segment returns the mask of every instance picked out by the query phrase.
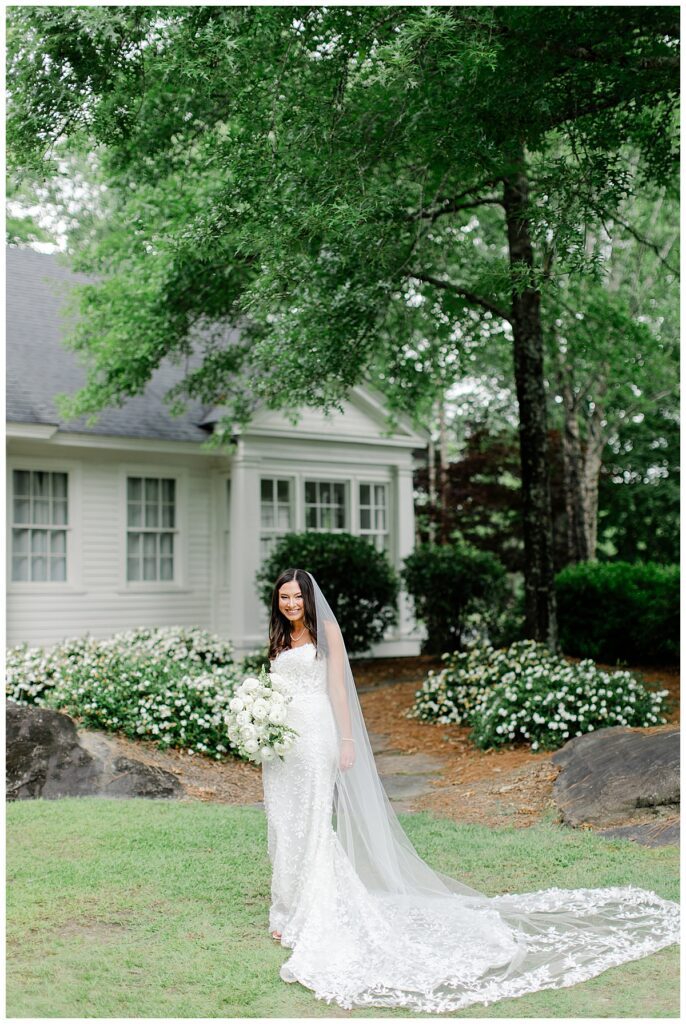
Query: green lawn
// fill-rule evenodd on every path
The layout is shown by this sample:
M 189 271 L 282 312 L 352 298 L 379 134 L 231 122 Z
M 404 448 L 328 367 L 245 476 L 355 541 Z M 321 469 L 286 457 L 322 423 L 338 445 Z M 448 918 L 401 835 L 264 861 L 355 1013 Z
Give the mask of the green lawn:
M 270 869 L 266 851 L 266 824 L 262 810 L 199 803 L 75 798 L 53 801 L 23 801 L 7 805 L 7 1015 L 11 1017 L 410 1017 L 410 1012 L 376 1010 L 346 1011 L 318 1000 L 300 985 L 285 985 L 277 971 L 289 953 L 270 940 L 267 929 Z M 637 884 L 678 900 L 678 849 L 649 850 L 624 841 L 608 842 L 587 833 L 573 833 L 549 822 L 524 830 L 461 826 L 423 814 L 401 816 L 417 849 L 431 864 L 490 894 L 543 888 Z M 678 946 L 644 959 L 613 969 L 581 985 L 467 1009 L 455 1017 L 678 1017 Z

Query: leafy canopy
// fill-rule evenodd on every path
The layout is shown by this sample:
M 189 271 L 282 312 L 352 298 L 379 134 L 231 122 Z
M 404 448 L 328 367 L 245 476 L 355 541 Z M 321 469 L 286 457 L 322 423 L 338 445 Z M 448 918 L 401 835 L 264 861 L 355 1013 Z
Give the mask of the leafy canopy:
M 410 385 L 417 361 L 398 359 L 398 347 L 417 336 L 417 316 L 428 322 L 432 343 L 454 340 L 451 331 L 478 307 L 481 337 L 502 329 L 513 284 L 504 257 L 498 187 L 525 147 L 539 194 L 531 225 L 536 242 L 556 239 L 556 272 L 584 269 L 583 220 L 615 205 L 644 178 L 667 184 L 674 173 L 674 118 L 678 81 L 678 7 L 252 7 L 194 6 L 190 7 L 11 7 L 8 34 L 10 98 L 8 134 L 12 173 L 49 174 L 62 149 L 97 152 L 103 216 L 78 241 L 74 264 L 101 279 L 82 291 L 82 319 L 72 342 L 91 365 L 87 386 L 66 411 L 90 413 L 140 391 L 165 355 L 182 359 L 195 345 L 205 360 L 176 392 L 227 405 L 229 420 L 246 420 L 257 400 L 276 406 L 336 405 L 350 386 L 370 375 L 397 400 L 426 405 L 427 392 Z M 480 252 L 465 226 L 477 204 L 500 236 L 500 252 Z M 199 335 L 209 322 L 241 326 L 241 339 Z M 628 145 L 642 153 L 641 173 L 632 180 L 621 155 Z M 425 362 L 430 377 L 451 371 L 428 353 Z M 439 290 L 441 303 L 413 313 Z

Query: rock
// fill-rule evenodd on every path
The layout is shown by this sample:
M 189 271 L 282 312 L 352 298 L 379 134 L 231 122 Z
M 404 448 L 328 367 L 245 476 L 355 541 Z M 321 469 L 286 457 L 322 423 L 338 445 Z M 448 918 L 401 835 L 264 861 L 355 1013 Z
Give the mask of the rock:
M 680 818 L 672 816 L 661 820 L 621 826 L 600 830 L 598 833 L 608 838 L 622 838 L 634 841 L 649 847 L 658 847 L 668 845 L 678 845 L 680 840 Z
M 570 825 L 621 826 L 628 837 L 653 844 L 662 832 L 663 841 L 674 841 L 674 823 L 679 805 L 679 729 L 675 728 L 648 731 L 623 727 L 610 727 L 574 738 L 552 756 L 552 762 L 562 768 L 553 786 L 553 799 L 561 811 L 563 820 Z M 664 819 L 668 813 L 671 827 L 665 831 Z M 615 827 L 611 830 L 613 835 L 625 834 Z
M 6 704 L 6 795 L 9 800 L 36 798 L 52 799 L 67 796 L 97 795 L 115 797 L 173 798 L 182 795 L 182 786 L 171 772 L 117 754 L 114 743 L 96 733 L 78 732 L 74 721 L 64 713 L 32 705 L 24 705 L 8 700 Z

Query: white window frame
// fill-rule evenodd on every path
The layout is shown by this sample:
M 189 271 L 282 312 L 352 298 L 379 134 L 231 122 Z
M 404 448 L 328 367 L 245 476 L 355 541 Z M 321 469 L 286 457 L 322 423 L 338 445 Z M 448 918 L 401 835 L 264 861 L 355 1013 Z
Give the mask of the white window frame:
M 259 527 L 259 552 L 260 564 L 268 557 L 277 539 L 287 533 L 296 532 L 296 504 L 295 500 L 296 482 L 294 476 L 285 473 L 271 472 L 261 470 L 259 474 L 259 493 L 258 491 L 260 520 Z M 275 514 L 275 524 L 271 527 L 262 526 L 262 485 L 264 480 L 272 483 L 272 503 Z M 288 495 L 289 524 L 286 528 L 278 526 L 278 508 L 285 503 L 278 500 L 278 482 L 285 482 L 288 486 Z M 265 543 L 270 544 L 269 550 L 265 550 Z
M 357 512 L 358 518 L 358 535 L 368 538 L 378 550 L 384 551 L 390 559 L 392 557 L 390 524 L 391 520 L 390 509 L 390 489 L 389 481 L 381 479 L 360 479 L 356 480 L 358 504 Z M 378 529 L 375 524 L 378 510 L 383 510 L 385 514 L 385 529 Z M 367 528 L 362 526 L 362 509 L 369 509 L 371 526 Z M 364 485 L 370 488 L 370 503 L 362 502 L 361 489 Z M 379 505 L 376 501 L 375 488 L 383 487 L 384 501 L 383 505 Z
M 302 493 L 303 497 L 303 520 L 305 532 L 341 533 L 350 531 L 351 482 L 349 477 L 339 478 L 328 476 L 308 475 L 303 477 Z M 343 487 L 343 527 L 325 527 L 319 526 L 311 527 L 307 525 L 307 509 L 313 507 L 319 510 L 323 508 L 334 508 L 339 507 L 333 504 L 321 505 L 319 488 L 322 484 L 339 485 Z M 317 501 L 313 503 L 307 502 L 306 493 L 307 484 L 317 484 Z M 321 519 L 320 514 L 316 518 Z
M 33 595 L 46 594 L 66 594 L 83 593 L 81 577 L 81 527 L 82 471 L 81 464 L 74 460 L 51 457 L 29 456 L 25 457 L 11 456 L 6 460 L 7 480 L 6 496 L 7 502 L 6 527 L 6 580 L 7 592 L 15 594 L 28 593 Z M 14 510 L 14 470 L 23 471 L 41 471 L 67 474 L 67 524 L 58 528 L 66 532 L 66 581 L 35 580 L 12 580 L 12 569 Z
M 187 490 L 186 470 L 177 466 L 165 466 L 159 463 L 129 463 L 120 466 L 120 516 L 119 593 L 151 593 L 178 592 L 187 590 L 187 557 L 185 537 Z M 128 534 L 130 529 L 134 532 L 146 532 L 144 528 L 139 531 L 128 526 L 128 477 L 171 479 L 175 480 L 175 524 L 173 528 L 148 528 L 153 532 L 173 533 L 173 567 L 174 575 L 172 580 L 129 580 L 127 576 Z

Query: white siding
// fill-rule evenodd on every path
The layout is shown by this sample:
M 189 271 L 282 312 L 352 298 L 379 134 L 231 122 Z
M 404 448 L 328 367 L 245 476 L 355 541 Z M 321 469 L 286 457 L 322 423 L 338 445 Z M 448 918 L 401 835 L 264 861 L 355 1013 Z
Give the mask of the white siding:
M 78 460 L 69 452 L 70 478 L 69 519 L 74 525 L 68 540 L 74 548 L 74 570 L 66 585 L 8 583 L 7 618 L 7 641 L 10 645 L 25 641 L 32 645 L 54 643 L 68 636 L 89 634 L 99 637 L 139 625 L 196 625 L 228 635 L 228 619 L 212 615 L 213 601 L 211 586 L 211 474 L 203 457 L 171 460 L 160 456 L 131 460 L 130 453 L 99 452 L 83 452 Z M 127 584 L 125 578 L 125 529 L 124 484 L 127 471 L 151 475 L 176 475 L 179 481 L 177 499 L 180 527 L 175 546 L 175 572 L 179 574 L 178 584 Z M 34 451 L 30 457 L 11 454 L 7 470 L 26 465 L 51 469 L 65 463 L 53 452 L 41 456 Z
M 58 432 L 52 436 L 16 435 L 9 439 L 8 474 L 15 466 L 69 472 L 69 563 L 67 584 L 17 584 L 8 579 L 7 638 L 9 644 L 49 645 L 65 638 L 90 634 L 97 638 L 140 625 L 197 625 L 233 640 L 239 654 L 265 643 L 266 615 L 256 595 L 254 580 L 260 557 L 260 477 L 289 476 L 294 486 L 294 530 L 304 530 L 304 483 L 306 479 L 344 480 L 348 498 L 349 530 L 359 533 L 359 483 L 380 482 L 388 487 L 390 557 L 397 568 L 414 543 L 411 454 L 424 440 L 402 424 L 392 437 L 386 437 L 383 415 L 376 403 L 354 394 L 343 413 L 326 417 L 318 411 L 305 409 L 296 428 L 279 413 L 262 410 L 242 434 L 234 453 L 202 452 L 197 445 L 154 440 L 98 437 Z M 126 583 L 126 476 L 174 476 L 178 515 L 175 542 L 175 578 L 173 583 Z M 399 625 L 372 651 L 376 654 L 412 654 L 418 652 L 420 638 L 404 600 Z M 231 501 L 227 501 L 227 480 L 231 477 Z

